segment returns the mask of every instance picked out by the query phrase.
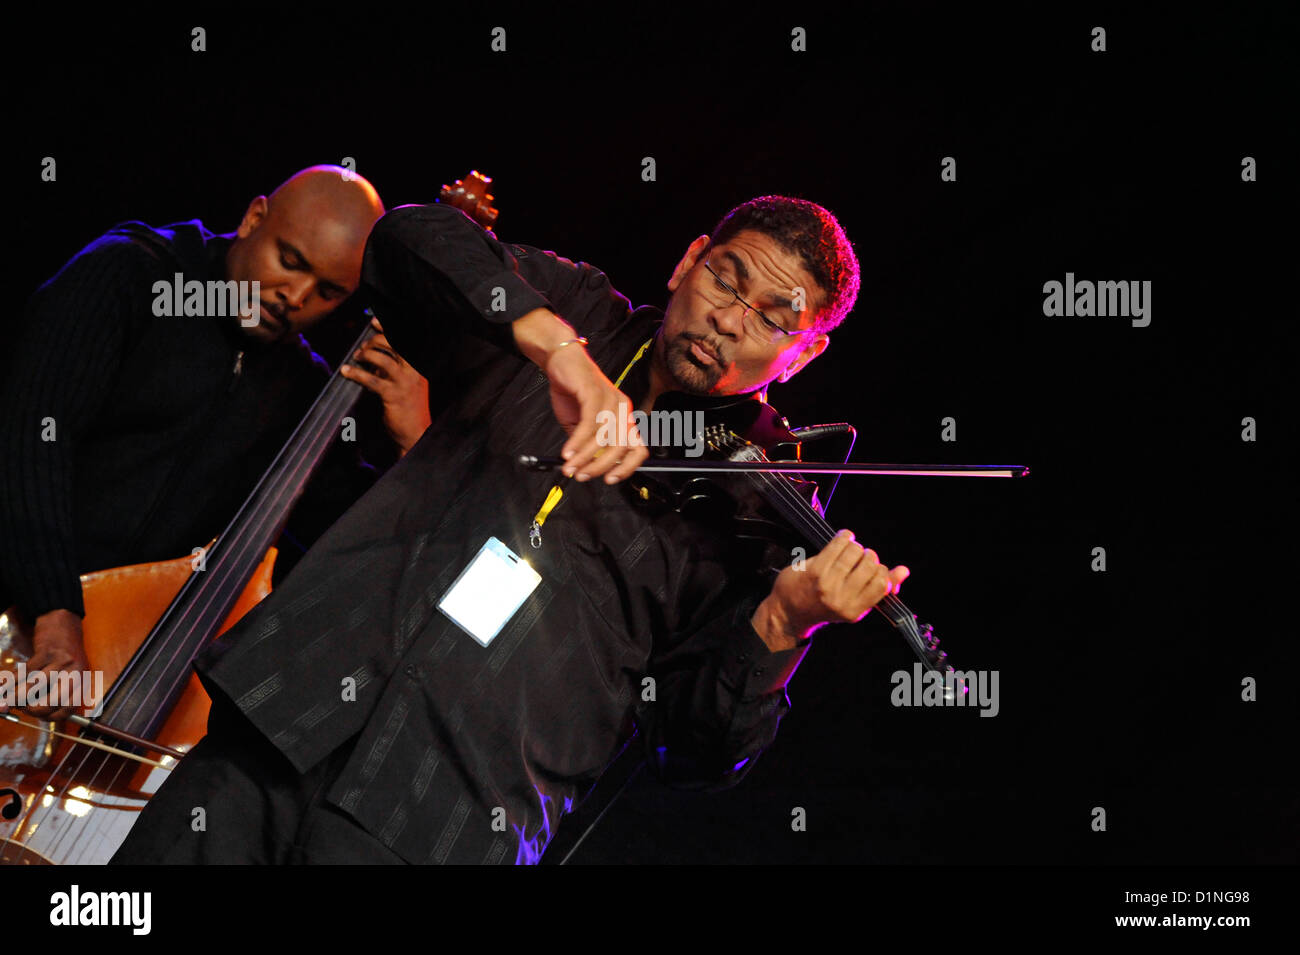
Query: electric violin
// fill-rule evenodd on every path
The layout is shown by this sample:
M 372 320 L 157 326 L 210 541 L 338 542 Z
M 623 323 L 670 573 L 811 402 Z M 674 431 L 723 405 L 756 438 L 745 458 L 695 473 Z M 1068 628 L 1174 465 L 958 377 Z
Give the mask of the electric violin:
M 707 409 L 702 440 L 704 454 L 698 459 L 670 459 L 673 448 L 659 446 L 628 482 L 642 500 L 678 510 L 684 515 L 728 524 L 736 536 L 822 550 L 837 532 L 825 519 L 816 484 L 801 477 L 808 474 L 930 475 L 1016 477 L 1028 475 L 1028 468 L 1017 465 L 908 465 L 807 462 L 800 460 L 803 441 L 852 426 L 818 426 L 795 430 L 767 402 L 740 395 L 736 402 Z M 919 623 L 917 615 L 896 595 L 887 594 L 875 606 L 898 632 L 925 668 L 944 675 L 945 695 L 952 697 L 952 682 L 945 675 L 953 671 L 930 623 Z M 534 471 L 561 467 L 562 459 L 524 455 L 519 457 L 518 465 Z M 662 396 L 655 410 L 671 411 L 691 405 L 691 397 L 672 391 Z M 769 453 L 790 453 L 791 459 L 773 461 Z

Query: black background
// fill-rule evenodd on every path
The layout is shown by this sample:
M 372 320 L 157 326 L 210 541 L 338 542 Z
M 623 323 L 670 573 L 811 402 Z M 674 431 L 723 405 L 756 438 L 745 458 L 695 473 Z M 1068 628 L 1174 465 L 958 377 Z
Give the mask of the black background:
M 688 244 L 740 201 L 771 192 L 809 198 L 834 210 L 858 250 L 864 285 L 855 310 L 824 355 L 769 398 L 796 425 L 846 419 L 860 430 L 855 460 L 1029 464 L 1028 480 L 845 478 L 828 513 L 886 560 L 913 569 L 902 596 L 936 631 L 957 667 L 1000 671 L 1000 714 L 890 706 L 890 673 L 912 666 L 907 648 L 881 620 L 823 630 L 788 690 L 794 707 L 774 744 L 738 789 L 709 797 L 676 793 L 639 778 L 572 858 L 574 862 L 1294 863 L 1299 812 L 1287 775 L 1294 761 L 1294 628 L 1288 610 L 1294 401 L 1282 403 L 1295 374 L 1294 221 L 1294 25 L 1277 12 L 1178 8 L 1140 15 L 1104 7 L 955 13 L 939 7 L 797 7 L 778 14 L 739 4 L 723 8 L 555 8 L 468 14 L 429 7 L 398 13 L 302 7 L 295 15 L 206 10 L 71 18 L 15 39 L 10 184 L 19 204 L 10 234 L 15 298 L 23 298 L 81 247 L 118 221 L 202 219 L 214 231 L 233 231 L 248 201 L 306 165 L 352 157 L 390 205 L 425 201 L 474 167 L 494 177 L 500 236 L 596 264 L 635 303 L 665 304 L 667 278 Z M 1152 320 L 1043 317 L 1043 284 L 1071 271 L 1080 279 L 1152 281 Z M 311 336 L 332 360 L 347 333 L 337 329 Z M 808 28 L 808 53 L 790 52 L 790 28 Z M 490 29 L 507 27 L 507 53 L 490 51 Z M 189 50 L 194 25 L 207 28 L 207 53 Z M 939 180 L 943 156 L 956 157 L 958 182 Z M 1258 160 L 1259 182 L 1241 181 L 1242 157 Z M 1107 28 L 1107 52 L 1090 51 L 1092 27 Z M 43 156 L 57 159 L 57 182 L 40 181 Z M 1259 702 L 1241 702 L 1241 681 L 1257 679 Z M 1258 421 L 1258 441 L 1240 440 L 1244 416 Z M 943 417 L 956 418 L 957 442 L 940 440 Z M 807 832 L 790 831 L 795 806 L 807 809 Z M 656 158 L 657 182 L 641 181 L 644 156 Z M 1107 810 L 1107 832 L 1089 827 L 1096 806 Z M 1090 569 L 1097 546 L 1106 548 L 1107 572 Z

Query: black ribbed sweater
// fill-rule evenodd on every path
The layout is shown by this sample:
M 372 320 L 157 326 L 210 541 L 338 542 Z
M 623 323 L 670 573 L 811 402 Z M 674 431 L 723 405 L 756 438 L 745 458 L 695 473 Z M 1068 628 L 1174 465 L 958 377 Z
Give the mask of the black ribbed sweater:
M 186 280 L 224 279 L 229 236 L 214 235 L 195 220 L 156 229 L 135 221 L 114 228 L 81 251 L 29 299 L 0 393 L 0 605 L 15 603 L 30 619 L 59 607 L 83 614 L 79 573 L 188 554 L 222 531 L 326 381 L 328 369 L 303 340 L 261 346 L 243 336 L 234 318 L 154 316 L 154 283 L 181 272 Z M 312 538 L 373 482 L 374 474 L 352 450 L 337 445 L 325 464 L 331 475 L 314 481 L 297 536 Z

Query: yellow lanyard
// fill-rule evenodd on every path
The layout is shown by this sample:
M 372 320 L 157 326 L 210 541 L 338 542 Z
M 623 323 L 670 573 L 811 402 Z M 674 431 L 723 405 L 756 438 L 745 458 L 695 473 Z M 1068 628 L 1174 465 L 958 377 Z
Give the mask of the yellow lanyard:
M 570 478 L 564 477 L 553 486 L 536 515 L 529 529 L 530 542 L 533 548 L 541 548 L 541 527 L 551 512 L 558 504 L 563 494 L 562 483 Z M 653 336 L 641 346 L 614 383 L 616 388 L 620 386 L 632 368 L 654 341 Z

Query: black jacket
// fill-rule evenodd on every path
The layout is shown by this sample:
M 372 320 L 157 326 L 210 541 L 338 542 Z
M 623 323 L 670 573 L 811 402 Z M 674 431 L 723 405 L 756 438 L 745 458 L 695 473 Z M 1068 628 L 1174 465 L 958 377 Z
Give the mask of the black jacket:
M 556 476 L 516 469 L 516 454 L 557 455 L 566 437 L 554 418 L 545 376 L 514 349 L 509 322 L 546 304 L 591 338 L 590 353 L 612 381 L 662 322 L 654 308 L 633 309 L 598 270 L 530 247 L 501 244 L 454 209 L 437 205 L 395 209 L 375 226 L 367 248 L 364 281 L 394 346 L 448 395 L 423 439 L 329 530 L 277 590 L 215 644 L 198 668 L 212 690 L 226 694 L 296 767 L 305 771 L 345 744 L 356 743 L 327 797 L 408 862 L 536 862 L 566 814 L 621 750 L 636 724 L 651 763 L 665 779 L 680 785 L 722 788 L 747 774 L 789 707 L 784 686 L 809 646 L 772 654 L 748 621 L 770 587 L 765 557 L 675 512 L 639 507 L 631 484 L 571 483 L 545 523 L 541 549 L 530 548 L 528 528 Z M 488 647 L 480 646 L 439 611 L 436 603 L 490 535 L 499 538 L 540 572 L 542 582 Z M 643 362 L 623 386 L 635 402 L 647 387 Z

